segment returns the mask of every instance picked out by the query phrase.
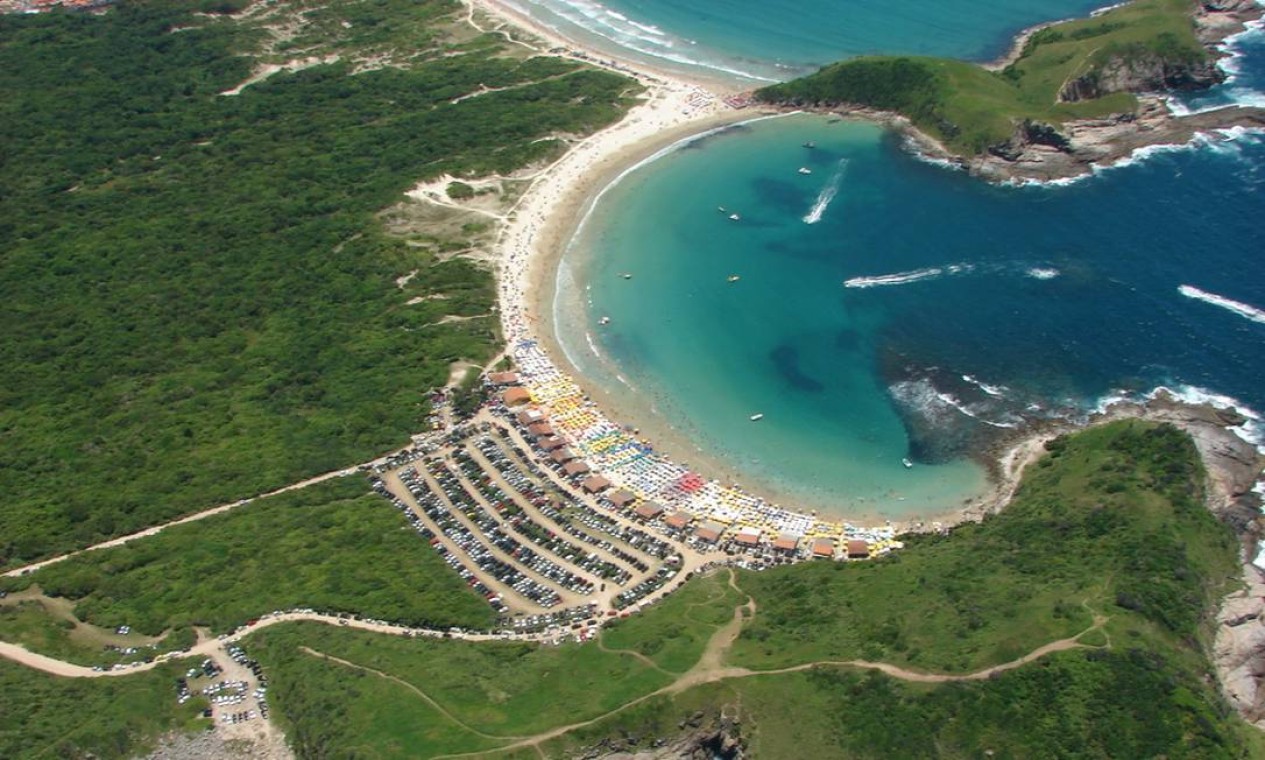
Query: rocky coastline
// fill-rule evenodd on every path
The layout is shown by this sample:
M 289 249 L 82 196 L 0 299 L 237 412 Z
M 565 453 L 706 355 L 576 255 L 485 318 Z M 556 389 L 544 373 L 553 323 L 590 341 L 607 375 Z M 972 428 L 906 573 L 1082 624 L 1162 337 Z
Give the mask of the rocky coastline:
M 1010 139 L 968 159 L 951 153 L 943 145 L 905 123 L 913 144 L 926 156 L 955 163 L 973 175 L 994 182 L 1048 182 L 1074 178 L 1129 158 L 1137 150 L 1152 146 L 1186 144 L 1200 134 L 1237 128 L 1265 129 L 1265 109 L 1234 106 L 1208 112 L 1184 115 L 1173 114 L 1165 103 L 1166 93 L 1205 89 L 1222 83 L 1226 75 L 1217 63 L 1229 54 L 1221 47 L 1227 38 L 1244 30 L 1249 22 L 1262 18 L 1262 7 L 1254 0 L 1204 0 L 1196 5 L 1193 17 L 1197 37 L 1209 52 L 1208 60 L 1192 62 L 1167 61 L 1155 56 L 1113 61 L 1099 71 L 1068 81 L 1059 93 L 1060 101 L 1075 102 L 1124 91 L 1138 95 L 1137 110 L 1114 114 L 1104 118 L 1070 121 L 1058 126 L 1028 120 L 1017 125 Z

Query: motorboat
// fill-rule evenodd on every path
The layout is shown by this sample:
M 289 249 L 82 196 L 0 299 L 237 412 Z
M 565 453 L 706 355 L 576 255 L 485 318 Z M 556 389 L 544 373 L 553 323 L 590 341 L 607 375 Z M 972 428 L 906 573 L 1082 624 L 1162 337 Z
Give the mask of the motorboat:
M 901 463 L 906 468 L 913 468 L 913 463 L 910 459 L 906 458 L 902 458 Z
M 764 415 L 763 413 L 757 413 L 752 415 L 751 415 L 749 419 L 754 422 L 763 419 Z
M 736 275 L 731 275 L 727 278 L 727 282 L 732 283 L 738 282 L 740 280 L 740 276 L 735 274 Z
M 800 175 L 810 175 L 813 171 L 807 167 L 801 167 L 797 170 Z

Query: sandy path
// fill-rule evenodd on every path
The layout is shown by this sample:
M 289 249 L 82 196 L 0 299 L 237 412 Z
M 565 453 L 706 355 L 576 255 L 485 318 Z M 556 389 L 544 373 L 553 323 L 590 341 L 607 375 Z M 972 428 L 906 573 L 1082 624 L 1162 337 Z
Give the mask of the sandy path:
M 262 499 L 305 488 L 336 478 L 349 476 L 357 473 L 360 465 L 329 472 L 255 496 L 220 505 L 173 521 L 155 526 L 78 550 L 7 571 L 3 575 L 7 577 L 17 577 L 63 561 L 79 554 L 122 545 L 138 539 L 154 535 L 171 527 L 204 519 Z M 386 458 L 367 463 L 371 465 Z
M 578 729 L 592 725 L 653 698 L 677 694 L 695 686 L 726 680 L 797 672 L 819 667 L 848 667 L 878 670 L 893 678 L 916 683 L 937 683 L 984 680 L 996 674 L 1017 668 L 1056 652 L 1079 648 L 1104 648 L 1081 644 L 1080 638 L 1103 627 L 1108 620 L 1105 616 L 1095 615 L 1092 625 L 1075 636 L 1046 644 L 1014 660 L 967 674 L 940 674 L 915 671 L 889 664 L 862 660 L 836 661 L 816 661 L 779 669 L 763 670 L 723 666 L 725 656 L 741 631 L 742 625 L 754 617 L 756 606 L 754 599 L 748 596 L 747 602 L 735 607 L 732 619 L 713 634 L 695 666 L 671 684 L 628 702 L 604 714 L 582 722 L 556 728 L 494 750 L 438 756 L 435 760 L 481 756 L 492 753 L 531 748 L 540 751 L 542 744 Z M 732 569 L 728 569 L 729 586 L 742 593 Z

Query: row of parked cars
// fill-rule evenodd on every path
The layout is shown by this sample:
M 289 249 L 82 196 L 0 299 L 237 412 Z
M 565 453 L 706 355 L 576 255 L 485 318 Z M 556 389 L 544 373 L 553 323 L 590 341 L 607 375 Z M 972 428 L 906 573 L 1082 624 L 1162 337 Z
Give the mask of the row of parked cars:
M 594 582 L 580 576 L 518 541 L 461 485 L 460 480 L 442 460 L 425 460 L 430 473 L 453 508 L 458 509 L 475 525 L 487 540 L 517 562 L 561 587 L 582 595 L 590 594 L 594 589 Z
M 534 519 L 496 485 L 478 463 L 464 450 L 459 449 L 454 455 L 454 459 L 467 479 L 493 508 L 503 512 L 505 523 L 520 536 L 587 572 L 623 586 L 632 576 L 631 572 L 604 559 L 594 552 L 585 550 Z M 516 481 L 526 479 L 514 472 L 504 472 L 505 456 L 494 444 L 487 452 L 479 448 L 510 485 L 521 493 L 525 484 Z M 542 496 L 533 501 L 533 507 L 548 506 L 548 500 Z M 499 454 L 500 460 L 494 459 Z
M 557 591 L 531 579 L 514 565 L 500 560 L 453 515 L 437 494 L 432 492 L 428 483 L 413 469 L 405 469 L 400 472 L 401 480 L 413 496 L 424 513 L 456 546 L 462 550 L 477 567 L 539 606 L 549 609 L 561 603 L 561 598 Z M 461 563 L 455 558 L 449 558 L 447 549 L 432 532 L 429 541 L 445 558 L 454 567 Z M 462 567 L 470 576 L 465 580 L 477 589 L 477 580 L 469 569 Z

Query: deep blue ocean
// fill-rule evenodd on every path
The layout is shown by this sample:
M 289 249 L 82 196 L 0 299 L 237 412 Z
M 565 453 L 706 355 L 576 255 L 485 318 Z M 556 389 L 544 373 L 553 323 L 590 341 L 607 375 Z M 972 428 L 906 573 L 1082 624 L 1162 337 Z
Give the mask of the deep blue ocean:
M 1081 416 L 1107 399 L 1168 386 L 1190 395 L 1217 394 L 1265 411 L 1265 226 L 1265 137 L 1249 134 L 1212 134 L 1190 146 L 1160 149 L 1072 184 L 1000 188 L 920 160 L 902 148 L 898 137 L 873 124 L 806 115 L 764 120 L 697 138 L 628 174 L 601 198 L 563 261 L 556 312 L 560 336 L 581 372 L 612 387 L 627 388 L 636 424 L 647 414 L 689 436 L 706 455 L 797 502 L 834 511 L 902 517 L 948 510 L 982 489 L 984 471 L 969 458 L 996 435 L 1046 417 Z M 1192 109 L 1257 98 L 1265 88 L 1265 36 L 1258 30 L 1237 39 L 1232 82 L 1183 106 Z M 909 13 L 907 26 L 965 54 L 1006 48 L 1005 32 L 1041 18 L 1009 20 L 992 31 L 992 43 L 936 31 L 966 27 Z M 676 17 L 656 2 L 635 3 L 646 22 L 667 32 Z M 723 16 L 739 29 L 758 26 L 768 6 L 746 18 L 732 1 Z M 1077 9 L 1051 2 L 1031 4 L 1059 17 Z M 744 33 L 732 50 L 766 54 Z M 678 33 L 703 38 L 694 26 Z

